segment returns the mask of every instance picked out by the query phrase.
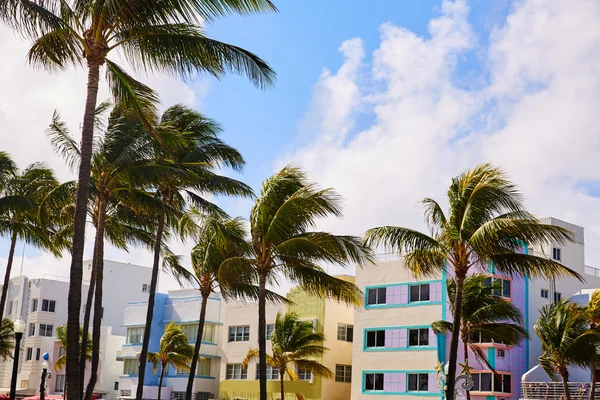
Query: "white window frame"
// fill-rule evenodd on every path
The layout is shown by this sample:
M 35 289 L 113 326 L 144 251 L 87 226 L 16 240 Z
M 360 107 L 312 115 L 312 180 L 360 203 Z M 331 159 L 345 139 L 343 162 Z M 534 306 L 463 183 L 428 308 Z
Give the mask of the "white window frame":
M 250 325 L 236 325 L 234 326 L 229 326 L 228 331 L 228 342 L 245 342 L 249 341 L 250 331 Z M 233 330 L 233 336 L 231 335 Z
M 338 323 L 337 334 L 337 341 L 353 342 L 353 330 L 354 326 L 352 324 Z M 347 333 L 352 332 L 349 334 Z
M 408 343 L 408 347 L 425 347 L 430 346 L 429 341 L 429 328 L 410 328 L 412 329 L 408 329 L 407 336 Z M 411 331 L 417 331 L 417 344 L 411 344 L 410 341 L 411 335 Z M 427 343 L 420 343 L 422 342 L 421 331 L 427 331 L 427 334 L 426 339 Z
M 226 366 L 226 374 L 225 380 L 247 380 L 247 368 L 242 369 L 242 363 L 227 363 Z
M 351 380 L 352 374 L 352 365 L 350 365 L 336 364 L 335 375 L 335 382 L 346 383 L 351 383 L 352 379 Z
M 378 287 L 374 288 L 369 288 L 367 291 L 367 305 L 370 306 L 374 306 L 379 305 L 386 304 L 387 288 L 388 287 Z M 370 302 L 370 297 L 371 291 L 375 291 L 376 295 L 375 296 L 375 302 Z
M 275 324 L 266 324 L 266 340 L 271 340 L 272 334 L 274 332 Z
M 409 285 L 409 294 L 408 292 L 409 298 L 409 303 L 426 302 L 432 301 L 431 300 L 431 285 L 428 283 L 419 284 L 417 283 L 418 284 L 413 284 Z M 411 297 L 411 292 L 413 287 L 417 287 L 419 292 L 418 295 L 418 300 L 412 300 Z M 424 288 L 427 287 L 427 299 L 422 299 L 426 296 L 423 296 L 423 288 Z

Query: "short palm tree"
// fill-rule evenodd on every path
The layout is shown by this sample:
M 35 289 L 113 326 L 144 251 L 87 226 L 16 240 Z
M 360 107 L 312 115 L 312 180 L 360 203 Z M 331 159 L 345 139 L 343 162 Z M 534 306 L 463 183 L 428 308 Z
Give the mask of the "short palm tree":
M 66 329 L 66 325 L 62 325 L 56 328 L 56 332 L 57 338 L 60 344 L 63 349 L 63 353 L 60 357 L 55 360 L 54 365 L 55 370 L 59 371 L 66 365 L 67 343 Z M 84 352 L 86 361 L 91 361 L 92 357 L 92 343 L 88 335 L 88 339 L 85 343 L 86 352 Z M 84 342 L 83 341 L 83 329 L 80 329 L 80 343 Z M 84 369 L 85 367 L 85 362 L 84 363 Z
M 593 332 L 597 332 L 600 328 L 600 290 L 596 290 L 592 295 L 586 307 L 586 313 L 588 320 L 589 326 L 589 330 Z M 597 383 L 596 374 L 596 369 L 598 358 L 598 354 L 596 350 L 596 357 L 593 358 L 590 366 L 591 374 L 591 387 L 590 400 L 594 400 Z
M 0 325 L 0 356 L 5 359 L 13 358 L 14 340 L 14 329 L 13 322 L 5 317 Z
M 305 175 L 299 168 L 288 165 L 263 183 L 260 195 L 255 202 L 250 215 L 251 238 L 250 243 L 252 251 L 249 256 L 230 259 L 222 265 L 220 275 L 224 277 L 247 276 L 252 278 L 252 282 L 258 282 L 258 338 L 260 386 L 260 400 L 266 400 L 267 393 L 266 376 L 267 359 L 266 354 L 266 320 L 267 282 L 275 282 L 282 276 L 299 285 L 309 294 L 330 298 L 350 304 L 356 305 L 363 304 L 360 290 L 353 284 L 331 276 L 325 272 L 319 263 L 329 263 L 345 266 L 351 263 L 363 264 L 372 262 L 372 254 L 369 248 L 363 245 L 358 237 L 338 235 L 320 231 L 313 231 L 319 218 L 330 216 L 341 217 L 341 197 L 332 189 L 321 189 L 315 184 L 308 181 Z
M 570 395 L 568 386 L 569 378 L 568 367 L 572 365 L 588 369 L 597 355 L 597 347 L 600 342 L 598 333 L 589 329 L 585 308 L 567 300 L 563 300 L 557 303 L 545 305 L 540 311 L 540 315 L 534 328 L 541 341 L 542 347 L 542 353 L 539 357 L 540 365 L 552 380 L 557 380 L 557 374 L 562 380 L 565 399 L 570 400 Z
M 144 365 L 150 337 L 154 302 L 157 286 L 162 244 L 172 228 L 177 228 L 179 219 L 183 214 L 187 203 L 203 211 L 225 215 L 219 207 L 206 199 L 204 195 L 252 196 L 253 192 L 250 187 L 239 181 L 219 174 L 219 170 L 225 166 L 240 171 L 245 162 L 240 153 L 234 148 L 223 142 L 219 137 L 221 130 L 218 124 L 196 111 L 182 105 L 176 105 L 167 109 L 162 116 L 157 128 L 157 134 L 152 136 L 154 157 L 157 167 L 168 166 L 174 173 L 160 177 L 154 182 L 155 196 L 160 206 L 151 210 L 145 209 L 142 214 L 152 216 L 155 229 L 153 266 L 149 292 L 149 299 L 146 317 L 146 324 L 140 356 L 140 365 L 136 399 L 141 399 L 145 372 Z
M 296 370 L 302 369 L 329 379 L 334 376 L 331 370 L 319 362 L 315 358 L 322 357 L 323 353 L 328 350 L 323 344 L 325 338 L 323 334 L 315 331 L 312 322 L 299 320 L 298 315 L 289 312 L 283 315 L 278 312 L 271 337 L 272 349 L 272 355 L 267 355 L 267 365 L 277 369 L 280 379 L 281 400 L 285 399 L 284 379 L 286 375 L 292 380 L 298 380 Z M 249 349 L 241 367 L 246 368 L 249 363 L 257 361 L 259 357 L 259 349 Z
M 463 344 L 464 356 L 464 368 L 469 375 L 469 349 L 473 352 L 478 359 L 482 361 L 494 372 L 494 369 L 487 358 L 486 354 L 478 345 L 479 341 L 472 341 L 473 336 L 482 336 L 494 342 L 510 346 L 517 346 L 528 337 L 527 331 L 523 326 L 523 317 L 521 311 L 511 302 L 505 300 L 496 294 L 503 289 L 499 281 L 488 282 L 489 277 L 484 275 L 470 275 L 465 278 L 462 305 L 461 340 Z M 453 322 L 440 320 L 433 323 L 432 328 L 438 334 L 446 334 L 453 331 Z M 456 284 L 454 280 L 448 280 L 447 289 L 451 310 L 454 314 L 454 300 L 456 296 Z M 470 399 L 470 394 L 467 390 L 467 399 Z
M 572 241 L 572 233 L 564 228 L 542 223 L 525 210 L 521 194 L 509 180 L 503 171 L 488 164 L 481 164 L 453 179 L 448 191 L 449 210 L 446 214 L 437 202 L 429 197 L 423 200 L 426 221 L 432 231 L 427 234 L 408 228 L 393 226 L 384 226 L 371 229 L 366 233 L 365 242 L 371 246 L 381 245 L 399 254 L 407 268 L 417 277 L 435 276 L 445 269 L 449 269 L 456 279 L 456 296 L 454 300 L 454 320 L 449 353 L 448 381 L 446 387 L 446 399 L 454 400 L 458 343 L 461 331 L 463 290 L 466 277 L 469 272 L 475 270 L 484 271 L 491 262 L 498 273 L 509 276 L 547 277 L 571 276 L 582 279 L 580 275 L 555 261 L 522 252 L 524 246 L 531 245 L 561 244 Z
M 269 86 L 274 78 L 274 71 L 256 55 L 239 47 L 206 37 L 205 30 L 197 25 L 201 21 L 209 22 L 229 14 L 249 14 L 276 10 L 270 0 L 169 0 L 165 1 L 52 0 L 36 1 L 4 0 L 0 3 L 0 19 L 33 42 L 28 54 L 28 62 L 52 70 L 86 66 L 88 74 L 87 90 L 82 129 L 81 152 L 73 230 L 73 242 L 68 311 L 68 337 L 72 347 L 76 349 L 81 301 L 82 267 L 91 160 L 93 144 L 94 118 L 99 86 L 101 67 L 105 66 L 106 78 L 113 94 L 125 108 L 136 110 L 151 128 L 156 107 L 157 95 L 153 90 L 136 80 L 108 56 L 118 51 L 131 64 L 141 71 L 160 71 L 192 78 L 198 73 L 206 73 L 219 77 L 229 71 L 242 73 L 259 87 Z M 67 368 L 67 392 L 78 398 L 80 391 L 77 351 L 71 351 Z
M 194 349 L 189 343 L 185 334 L 180 327 L 171 322 L 165 329 L 165 332 L 161 338 L 160 343 L 159 352 L 148 352 L 148 361 L 152 362 L 155 375 L 160 364 L 161 369 L 158 387 L 158 394 L 157 399 L 161 400 L 161 394 L 162 384 L 165 372 L 170 364 L 175 368 L 189 370 L 189 363 L 193 355 Z
M 0 186 L 0 235 L 7 235 L 10 239 L 10 245 L 0 304 L 0 319 L 2 319 L 4 310 L 17 240 L 21 240 L 38 248 L 50 251 L 58 257 L 62 250 L 68 247 L 67 243 L 53 240 L 51 226 L 41 222 L 38 216 L 41 204 L 46 194 L 59 185 L 52 170 L 47 168 L 41 164 L 33 164 L 22 171 L 18 171 L 14 166 L 10 167 L 11 162 L 6 159 L 6 154 L 0 154 L 0 158 L 4 158 L 5 162 L 0 161 L 0 167 L 3 163 L 10 168 L 4 168 L 4 173 L 0 172 L 0 178 L 2 182 Z

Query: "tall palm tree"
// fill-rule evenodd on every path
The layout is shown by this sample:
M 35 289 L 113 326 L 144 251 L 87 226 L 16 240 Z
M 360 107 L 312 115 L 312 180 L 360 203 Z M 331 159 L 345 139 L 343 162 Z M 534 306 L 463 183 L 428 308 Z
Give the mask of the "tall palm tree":
M 256 200 L 250 214 L 251 237 L 250 242 L 252 251 L 248 257 L 232 258 L 222 264 L 220 273 L 222 277 L 248 276 L 254 282 L 258 282 L 258 335 L 260 387 L 260 400 L 266 400 L 266 319 L 267 283 L 274 283 L 282 276 L 299 285 L 309 294 L 330 298 L 350 304 L 357 305 L 362 304 L 361 292 L 355 285 L 327 274 L 318 263 L 329 263 L 345 266 L 351 263 L 362 264 L 373 261 L 371 250 L 362 244 L 358 237 L 352 236 L 335 235 L 327 232 L 313 231 L 318 219 L 329 216 L 341 217 L 341 197 L 332 189 L 321 189 L 315 184 L 308 181 L 305 175 L 298 167 L 287 166 L 279 172 L 267 179 L 263 184 L 260 195 Z
M 447 193 L 449 208 L 446 214 L 435 200 L 427 198 L 422 201 L 425 211 L 425 218 L 431 232 L 427 234 L 405 227 L 385 226 L 374 228 L 367 232 L 365 238 L 367 244 L 373 246 L 381 245 L 399 254 L 407 268 L 417 277 L 435 276 L 445 269 L 449 269 L 456 279 L 456 296 L 454 300 L 454 321 L 450 344 L 448 378 L 446 389 L 446 399 L 454 400 L 458 341 L 460 336 L 464 282 L 468 273 L 473 270 L 484 271 L 490 262 L 501 275 L 555 278 L 562 276 L 570 276 L 582 279 L 580 275 L 555 261 L 522 252 L 524 246 L 531 245 L 561 244 L 572 241 L 572 233 L 564 228 L 542 223 L 525 210 L 522 196 L 514 184 L 510 182 L 503 171 L 488 164 L 481 164 L 453 179 Z
M 592 295 L 586 307 L 586 313 L 589 325 L 589 330 L 593 332 L 597 332 L 600 328 L 600 290 L 596 290 Z M 594 400 L 597 383 L 596 374 L 596 367 L 598 359 L 598 352 L 596 348 L 596 353 L 592 360 L 590 367 L 591 373 L 591 387 L 590 400 Z
M 157 399 L 161 400 L 161 394 L 162 384 L 165 372 L 170 364 L 179 369 L 189 370 L 189 361 L 192 357 L 194 349 L 188 342 L 187 337 L 180 327 L 172 322 L 165 328 L 165 332 L 161 338 L 159 351 L 148 353 L 148 361 L 153 363 L 154 374 L 156 374 L 160 363 L 161 369 L 158 387 L 158 394 Z
M 186 202 L 203 211 L 226 215 L 219 207 L 204 198 L 205 194 L 249 197 L 253 195 L 251 188 L 239 181 L 218 174 L 217 171 L 225 166 L 240 171 L 245 162 L 237 150 L 223 142 L 218 136 L 221 130 L 218 124 L 196 111 L 182 105 L 176 105 L 167 109 L 161 118 L 157 128 L 158 135 L 152 136 L 154 156 L 157 165 L 167 165 L 178 173 L 155 180 L 155 196 L 162 206 L 155 213 L 150 213 L 154 219 L 155 228 L 153 265 L 145 327 L 141 352 L 136 399 L 140 399 L 143 391 L 146 357 L 148 350 L 155 296 L 157 285 L 162 243 L 169 234 L 171 228 L 177 227 L 178 218 L 182 216 Z M 162 140 L 162 137 L 169 137 L 169 140 Z
M 528 339 L 527 331 L 523 326 L 523 317 L 521 311 L 512 303 L 505 300 L 495 293 L 501 292 L 502 288 L 500 281 L 495 281 L 488 284 L 489 277 L 484 275 L 470 275 L 465 278 L 462 301 L 461 340 L 463 344 L 464 360 L 464 367 L 469 375 L 469 349 L 473 352 L 477 358 L 486 364 L 490 370 L 495 371 L 490 363 L 485 352 L 478 345 L 479 341 L 473 341 L 473 336 L 482 336 L 491 341 L 509 346 L 518 346 L 523 340 Z M 445 334 L 453 331 L 453 322 L 440 320 L 433 323 L 432 328 L 437 334 Z M 448 297 L 452 313 L 454 313 L 454 300 L 456 296 L 456 282 L 450 279 L 447 283 Z M 470 399 L 470 394 L 467 390 L 467 399 Z
M 591 365 L 597 354 L 597 347 L 600 342 L 598 333 L 594 331 L 589 331 L 585 308 L 567 300 L 563 300 L 557 303 L 544 305 L 540 311 L 540 315 L 534 328 L 541 341 L 542 347 L 542 353 L 539 357 L 540 365 L 552 380 L 557 380 L 557 374 L 562 378 L 565 400 L 571 400 L 568 386 L 569 378 L 568 367 L 572 365 L 587 368 Z
M 5 306 L 11 272 L 17 240 L 21 240 L 26 243 L 45 250 L 51 251 L 54 255 L 59 256 L 62 250 L 67 247 L 66 243 L 52 240 L 51 226 L 42 223 L 38 217 L 40 206 L 46 194 L 59 185 L 54 175 L 53 171 L 40 163 L 32 164 L 22 171 L 12 168 L 12 173 L 3 175 L 0 190 L 0 227 L 0 235 L 7 235 L 10 239 L 10 245 L 2 292 L 0 299 L 0 320 L 2 319 Z
M 66 324 L 59 326 L 56 330 L 56 335 L 59 342 L 64 351 L 60 357 L 56 359 L 54 363 L 54 367 L 56 371 L 60 371 L 66 364 L 67 345 Z M 85 361 L 91 361 L 92 357 L 92 343 L 89 337 L 87 341 L 83 342 L 83 329 L 80 329 L 80 345 L 84 346 L 86 350 L 84 353 L 85 354 L 84 367 L 85 365 Z
M 278 311 L 273 332 L 271 336 L 272 350 L 272 355 L 267 355 L 267 365 L 277 369 L 280 379 L 281 400 L 285 399 L 284 379 L 286 375 L 292 380 L 298 380 L 296 370 L 301 369 L 311 371 L 311 373 L 331 379 L 334 375 L 332 371 L 314 358 L 322 356 L 328 349 L 322 345 L 325 339 L 323 334 L 315 331 L 312 323 L 308 321 L 300 321 L 298 315 L 292 312 L 283 315 Z M 250 349 L 242 363 L 242 368 L 246 368 L 249 363 L 257 361 L 259 354 L 259 349 Z
M 131 76 L 108 56 L 117 50 L 139 70 L 167 72 L 191 78 L 199 72 L 219 77 L 229 71 L 243 73 L 257 86 L 264 87 L 270 85 L 274 78 L 274 71 L 261 59 L 247 50 L 209 38 L 198 24 L 200 20 L 209 22 L 229 14 L 249 14 L 276 10 L 270 0 L 178 0 L 156 1 L 136 0 L 132 1 L 116 0 L 47 0 L 41 1 L 5 0 L 0 3 L 0 18 L 19 33 L 33 41 L 28 56 L 29 62 L 51 70 L 87 66 L 88 75 L 86 101 L 82 127 L 81 158 L 79 167 L 77 197 L 74 218 L 74 229 L 68 309 L 68 337 L 72 348 L 76 348 L 81 300 L 82 264 L 94 126 L 94 112 L 96 107 L 101 67 L 106 65 L 106 78 L 113 93 L 126 108 L 138 111 L 150 128 L 154 118 L 145 116 L 155 112 L 157 96 L 154 91 Z M 67 394 L 79 393 L 78 352 L 73 351 L 69 354 L 67 366 Z

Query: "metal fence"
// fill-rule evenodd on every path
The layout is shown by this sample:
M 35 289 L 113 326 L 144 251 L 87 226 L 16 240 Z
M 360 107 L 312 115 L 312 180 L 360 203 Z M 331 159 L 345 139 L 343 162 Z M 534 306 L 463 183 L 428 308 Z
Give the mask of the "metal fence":
M 537 400 L 541 399 L 548 400 L 563 400 L 565 397 L 563 384 L 560 382 L 522 382 L 522 395 L 521 399 L 526 400 Z M 581 400 L 590 398 L 591 388 L 591 384 L 587 382 L 570 382 L 568 385 L 569 392 L 572 400 Z M 596 389 L 596 396 L 600 395 L 600 390 Z
M 260 396 L 259 392 L 231 392 L 225 393 L 221 392 L 218 398 L 220 400 L 259 400 Z M 313 398 L 306 397 L 302 394 L 290 393 L 285 393 L 285 400 L 317 400 Z M 281 393 L 267 393 L 267 400 L 281 400 Z

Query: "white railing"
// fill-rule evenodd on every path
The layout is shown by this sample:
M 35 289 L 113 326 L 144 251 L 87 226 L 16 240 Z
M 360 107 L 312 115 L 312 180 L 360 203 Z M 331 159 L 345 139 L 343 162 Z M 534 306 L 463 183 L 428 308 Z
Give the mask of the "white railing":
M 590 276 L 600 277 L 600 269 L 593 267 L 589 266 L 585 266 L 585 268 L 584 270 L 586 275 L 592 275 Z
M 521 400 L 535 400 L 539 399 L 550 400 L 560 400 L 564 399 L 564 387 L 562 382 L 521 382 L 522 392 Z M 580 400 L 589 399 L 590 397 L 591 384 L 587 382 L 570 382 L 568 385 L 570 395 L 572 400 Z M 600 391 L 598 387 L 596 390 L 596 396 L 600 395 Z

